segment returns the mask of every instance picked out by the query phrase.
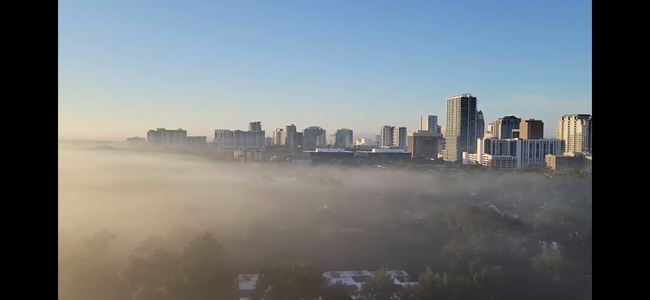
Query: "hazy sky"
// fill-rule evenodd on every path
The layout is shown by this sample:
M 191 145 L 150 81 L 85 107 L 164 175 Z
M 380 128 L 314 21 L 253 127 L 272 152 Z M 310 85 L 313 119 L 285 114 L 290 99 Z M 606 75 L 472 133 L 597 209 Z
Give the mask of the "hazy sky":
M 420 115 L 436 114 L 444 127 L 447 96 L 459 93 L 473 93 L 488 122 L 507 114 L 545 120 L 545 136 L 554 137 L 555 122 L 565 113 L 591 113 L 592 34 L 591 1 L 583 0 L 510 1 L 376 0 L 248 0 L 212 1 L 119 0 L 101 1 L 59 0 L 59 136 L 64 138 L 123 139 L 129 136 L 146 136 L 146 129 L 160 127 L 188 129 L 188 134 L 213 136 L 214 128 L 245 129 L 250 121 L 260 120 L 268 136 L 274 128 L 291 123 L 303 128 L 313 125 L 323 126 L 330 134 L 340 127 L 352 128 L 357 136 L 378 133 L 381 125 L 407 126 L 410 131 L 416 129 Z

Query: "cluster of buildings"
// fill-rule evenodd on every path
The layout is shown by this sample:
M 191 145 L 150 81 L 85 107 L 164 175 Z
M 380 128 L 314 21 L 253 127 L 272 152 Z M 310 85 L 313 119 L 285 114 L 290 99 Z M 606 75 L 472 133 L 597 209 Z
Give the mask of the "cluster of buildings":
M 329 271 L 323 273 L 323 277 L 327 279 L 330 284 L 342 284 L 350 288 L 351 291 L 358 291 L 366 281 L 374 276 L 376 272 L 367 270 L 355 270 L 351 271 Z M 238 276 L 239 286 L 239 300 L 248 300 L 252 299 L 252 294 L 259 276 L 258 274 L 241 274 Z M 386 272 L 392 279 L 394 283 L 399 286 L 404 286 L 417 284 L 417 281 L 411 281 L 410 275 L 406 272 L 402 270 L 390 270 Z
M 417 130 L 410 132 L 403 126 L 382 125 L 374 141 L 365 137 L 354 139 L 354 130 L 346 128 L 338 129 L 329 140 L 325 129 L 318 126 L 310 126 L 299 131 L 294 123 L 274 130 L 268 138 L 259 121 L 250 122 L 247 131 L 239 130 L 215 129 L 213 142 L 208 142 L 206 136 L 188 136 L 185 129 L 172 130 L 161 128 L 147 131 L 147 139 L 134 137 L 127 139 L 128 143 L 158 147 L 203 147 L 222 152 L 232 152 L 235 158 L 244 161 L 263 161 L 265 156 L 291 155 L 302 164 L 308 163 L 310 159 L 331 160 L 354 158 L 384 158 L 391 161 L 405 159 L 441 159 L 445 161 L 488 166 L 507 169 L 533 165 L 543 165 L 551 169 L 574 168 L 583 168 L 591 166 L 592 117 L 588 114 L 563 115 L 558 122 L 554 139 L 544 139 L 544 121 L 534 119 L 522 119 L 512 115 L 507 115 L 485 125 L 483 113 L 477 106 L 477 97 L 470 94 L 456 94 L 447 99 L 446 126 L 440 127 L 437 115 L 421 116 Z
M 583 169 L 592 167 L 592 116 L 588 114 L 563 115 L 556 125 L 556 139 L 544 139 L 544 125 L 541 120 L 529 119 L 523 120 L 512 115 L 508 115 L 489 124 L 487 132 L 483 138 L 477 138 L 475 149 L 462 152 L 462 160 L 464 164 L 477 164 L 505 169 L 512 169 L 530 165 L 543 166 L 555 170 L 570 168 Z

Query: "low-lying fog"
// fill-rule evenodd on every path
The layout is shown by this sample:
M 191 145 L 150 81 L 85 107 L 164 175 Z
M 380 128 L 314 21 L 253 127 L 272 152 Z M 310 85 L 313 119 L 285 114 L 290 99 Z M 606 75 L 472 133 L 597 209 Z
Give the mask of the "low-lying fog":
M 499 232 L 504 238 L 499 247 L 514 239 L 527 246 L 520 256 L 510 255 L 513 263 L 495 259 L 494 265 L 523 264 L 532 269 L 531 259 L 540 251 L 539 240 L 547 238 L 562 244 L 569 256 L 589 256 L 589 262 L 576 260 L 576 276 L 584 277 L 591 269 L 590 257 L 591 247 L 578 249 L 573 244 L 577 234 L 582 239 L 574 244 L 586 244 L 582 237 L 591 236 L 591 178 L 580 174 L 559 178 L 539 173 L 503 172 L 438 172 L 371 168 L 309 167 L 212 161 L 196 157 L 125 150 L 95 149 L 88 145 L 59 144 L 59 268 L 69 270 L 59 274 L 59 299 L 126 299 L 135 288 L 121 280 L 118 273 L 137 245 L 150 236 L 166 236 L 173 228 L 187 227 L 199 232 L 210 231 L 229 253 L 237 272 L 255 272 L 264 265 L 287 261 L 306 261 L 324 270 L 355 269 L 375 269 L 383 265 L 406 270 L 415 275 L 431 266 L 438 271 L 452 272 L 444 253 L 445 245 L 487 236 L 476 232 Z M 76 286 L 73 279 L 83 275 L 88 281 L 88 271 L 77 271 L 74 258 L 83 246 L 82 241 L 105 229 L 116 237 L 111 243 L 111 262 L 104 265 L 102 281 Z M 496 210 L 522 225 L 498 228 L 493 223 L 473 225 L 462 217 L 475 215 L 491 219 Z M 536 293 L 521 291 L 505 297 L 514 299 Z M 566 226 L 556 231 L 538 232 L 547 226 Z M 556 220 L 572 217 L 571 227 Z M 469 207 L 478 207 L 481 211 L 475 213 Z M 498 243 L 490 239 L 491 248 Z

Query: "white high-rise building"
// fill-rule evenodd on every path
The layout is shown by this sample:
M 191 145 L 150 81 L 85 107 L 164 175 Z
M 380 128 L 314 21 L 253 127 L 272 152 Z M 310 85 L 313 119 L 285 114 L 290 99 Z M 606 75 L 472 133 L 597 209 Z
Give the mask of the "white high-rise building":
M 503 168 L 517 168 L 530 165 L 536 165 L 545 166 L 545 155 L 561 155 L 563 147 L 563 141 L 555 139 L 477 139 L 476 153 L 472 154 L 465 152 L 463 154 L 463 159 L 464 163 L 469 163 L 487 165 L 499 165 Z
M 545 156 L 549 154 L 554 155 L 561 155 L 563 150 L 563 141 L 556 139 L 538 139 L 534 140 L 528 139 L 516 139 L 515 146 L 515 155 L 517 158 L 517 167 L 532 165 L 537 165 L 544 166 L 545 162 Z
M 421 131 L 425 131 L 431 133 L 439 133 L 438 130 L 438 117 L 435 115 L 429 115 L 425 116 L 421 116 L 418 130 Z
M 556 129 L 556 139 L 563 140 L 564 142 L 564 153 L 585 152 L 592 153 L 592 116 L 589 114 L 574 114 L 570 115 L 565 115 L 558 121 Z

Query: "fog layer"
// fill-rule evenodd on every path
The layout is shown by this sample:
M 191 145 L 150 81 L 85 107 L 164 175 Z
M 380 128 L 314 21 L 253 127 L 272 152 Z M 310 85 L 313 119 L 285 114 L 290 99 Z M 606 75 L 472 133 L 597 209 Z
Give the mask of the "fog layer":
M 485 265 L 502 266 L 508 279 L 493 291 L 505 299 L 517 299 L 521 297 L 576 297 L 584 291 L 579 279 L 591 273 L 591 176 L 582 174 L 555 174 L 511 172 L 489 172 L 398 170 L 371 168 L 344 168 L 332 166 L 307 167 L 211 161 L 195 157 L 114 149 L 98 149 L 86 144 L 59 144 L 59 299 L 127 299 L 139 288 L 118 275 L 131 255 L 139 255 L 136 249 L 154 235 L 171 241 L 174 234 L 183 230 L 188 235 L 210 232 L 228 253 L 235 273 L 254 273 L 265 266 L 286 261 L 304 261 L 323 270 L 374 269 L 387 264 L 394 269 L 404 269 L 416 276 L 430 266 L 436 271 L 462 274 L 470 260 L 480 258 Z M 543 245 L 554 243 L 562 248 L 562 255 L 571 269 L 565 272 L 535 264 L 534 258 L 544 254 Z M 520 276 L 539 273 L 538 284 L 523 280 Z M 569 281 L 553 290 L 546 282 L 560 282 L 560 277 Z M 510 285 L 520 285 L 520 290 L 510 290 Z

